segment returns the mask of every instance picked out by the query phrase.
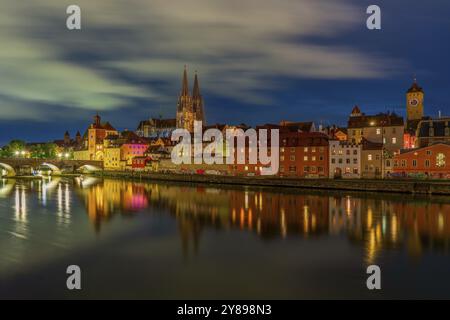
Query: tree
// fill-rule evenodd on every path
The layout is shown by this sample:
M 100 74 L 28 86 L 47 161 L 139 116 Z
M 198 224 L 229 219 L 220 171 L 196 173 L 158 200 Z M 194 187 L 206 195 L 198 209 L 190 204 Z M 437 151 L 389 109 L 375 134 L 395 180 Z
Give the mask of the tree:
M 3 158 L 7 158 L 14 157 L 16 154 L 16 152 L 20 152 L 25 151 L 25 142 L 20 140 L 12 140 L 10 143 L 1 149 L 0 156 Z

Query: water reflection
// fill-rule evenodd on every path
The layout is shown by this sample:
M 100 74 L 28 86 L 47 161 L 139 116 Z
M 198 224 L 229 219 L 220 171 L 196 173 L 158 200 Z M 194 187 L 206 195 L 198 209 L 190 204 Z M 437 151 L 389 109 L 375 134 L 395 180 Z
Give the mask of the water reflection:
M 29 228 L 28 217 L 34 210 L 28 206 L 28 198 L 31 192 L 35 192 L 40 206 L 56 205 L 56 224 L 68 228 L 72 222 L 71 211 L 74 204 L 82 204 L 95 231 L 100 234 L 103 226 L 115 215 L 133 216 L 139 214 L 169 214 L 176 220 L 184 254 L 196 253 L 205 230 L 218 230 L 252 233 L 264 241 L 274 241 L 288 238 L 347 237 L 350 243 L 363 250 L 364 262 L 368 264 L 376 263 L 383 253 L 393 250 L 405 250 L 410 256 L 417 257 L 427 252 L 443 252 L 448 254 L 450 239 L 450 204 L 447 198 L 414 198 L 410 196 L 378 195 L 306 194 L 289 190 L 277 191 L 241 188 L 241 189 L 182 186 L 89 178 L 70 181 L 61 179 L 28 181 L 0 180 L 0 197 L 14 198 L 14 219 L 16 226 L 13 232 L 19 237 L 26 238 Z

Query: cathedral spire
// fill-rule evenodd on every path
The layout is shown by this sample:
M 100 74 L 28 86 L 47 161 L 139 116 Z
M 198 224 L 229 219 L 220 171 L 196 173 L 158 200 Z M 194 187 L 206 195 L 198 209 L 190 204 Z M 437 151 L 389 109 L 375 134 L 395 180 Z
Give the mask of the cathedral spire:
M 188 82 L 187 71 L 186 65 L 185 64 L 184 69 L 182 84 L 182 87 L 181 96 L 188 96 L 189 94 Z
M 193 92 L 193 96 L 194 100 L 195 98 L 199 98 L 201 97 L 200 92 L 199 84 L 198 80 L 197 71 L 195 73 L 194 83 Z

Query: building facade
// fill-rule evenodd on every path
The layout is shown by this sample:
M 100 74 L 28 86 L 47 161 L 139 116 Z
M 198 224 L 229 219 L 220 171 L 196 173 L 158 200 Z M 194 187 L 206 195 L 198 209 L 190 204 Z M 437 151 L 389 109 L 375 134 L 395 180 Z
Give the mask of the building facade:
M 397 115 L 394 113 L 382 113 L 375 115 L 366 115 L 362 113 L 359 107 L 355 106 L 353 109 L 348 121 L 348 141 L 352 143 L 359 144 L 361 143 L 363 139 L 376 143 L 383 143 L 385 149 L 393 152 L 401 149 L 404 145 L 404 122 L 402 117 Z
M 118 135 L 118 131 L 108 122 L 104 123 L 101 122 L 101 117 L 97 114 L 94 118 L 94 122 L 89 126 L 81 140 L 81 141 L 76 147 L 73 152 L 75 160 L 93 160 L 104 161 L 104 141 L 106 137 L 111 136 Z
M 445 179 L 450 179 L 450 144 L 441 142 L 421 148 L 410 150 L 406 150 L 394 157 L 394 172 L 399 175 L 405 177 L 421 177 Z
M 329 158 L 330 162 L 329 167 L 329 178 L 361 178 L 361 161 L 362 145 L 350 143 L 346 141 L 330 140 L 329 143 Z
M 280 147 L 279 176 L 291 176 L 307 178 L 325 178 L 329 177 L 329 140 L 327 135 L 322 133 L 288 132 L 280 132 Z

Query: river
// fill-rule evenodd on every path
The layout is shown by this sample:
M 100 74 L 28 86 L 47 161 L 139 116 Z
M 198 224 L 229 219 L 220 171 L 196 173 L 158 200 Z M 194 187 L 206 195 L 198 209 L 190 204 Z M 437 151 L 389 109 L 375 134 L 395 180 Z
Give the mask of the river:
M 50 178 L 42 180 L 0 180 L 0 298 L 73 298 L 223 299 L 384 298 L 450 298 L 450 197 L 438 197 L 385 194 L 338 192 L 316 192 L 304 190 L 213 186 L 143 182 L 86 177 L 80 178 Z M 81 269 L 82 289 L 70 291 L 66 287 L 66 267 L 77 264 Z M 381 268 L 381 290 L 367 290 L 367 266 L 376 264 Z

